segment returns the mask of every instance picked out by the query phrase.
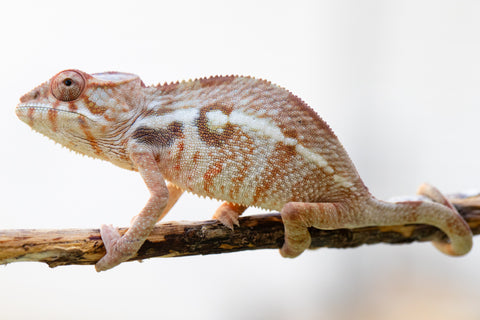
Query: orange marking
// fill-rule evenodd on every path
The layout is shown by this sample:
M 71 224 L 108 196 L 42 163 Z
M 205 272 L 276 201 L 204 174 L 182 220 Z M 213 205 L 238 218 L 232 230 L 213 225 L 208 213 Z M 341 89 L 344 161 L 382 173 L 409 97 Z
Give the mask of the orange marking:
M 35 109 L 33 108 L 29 108 L 27 114 L 28 114 L 29 124 L 32 128 L 34 124 L 34 117 Z
M 88 104 L 87 108 L 88 108 L 91 113 L 95 115 L 100 115 L 105 113 L 107 109 L 107 107 L 101 107 L 93 103 L 92 104 Z
M 79 115 L 78 120 L 79 124 L 86 137 L 86 139 L 89 143 L 93 150 L 95 154 L 100 155 L 102 154 L 102 151 L 98 145 L 95 138 L 91 133 L 86 122 L 84 117 Z
M 176 152 L 176 155 L 174 160 L 175 162 L 173 169 L 177 171 L 181 171 L 181 156 L 184 149 L 184 141 L 180 141 L 178 145 L 178 152 Z
M 200 160 L 200 152 L 198 151 L 193 155 L 193 159 L 192 160 L 194 165 L 197 165 L 198 163 L 199 158 Z
M 90 101 L 88 97 L 84 97 L 84 102 L 86 106 L 91 113 L 95 115 L 101 115 L 105 113 L 108 108 L 104 106 L 102 106 L 102 107 L 95 104 L 94 102 Z
M 71 111 L 77 111 L 78 109 L 78 108 L 74 102 L 69 102 L 68 105 L 68 109 Z
M 220 174 L 223 168 L 223 161 L 218 161 L 220 162 L 216 162 L 213 166 L 210 166 L 204 175 L 203 179 L 204 183 L 204 190 L 208 192 L 210 188 L 213 184 L 213 179 L 219 174 Z
M 57 118 L 58 114 L 57 110 L 53 109 L 49 109 L 48 112 L 47 111 L 49 121 L 50 121 L 53 132 L 56 132 L 57 130 Z
M 247 141 L 244 148 L 242 148 L 241 158 L 234 161 L 238 163 L 239 170 L 237 174 L 232 179 L 232 187 L 229 193 L 232 200 L 237 195 L 245 179 L 249 174 L 248 170 L 250 166 L 250 162 L 251 162 L 250 158 L 253 153 L 254 149 L 254 144 L 250 137 L 246 136 L 247 137 Z M 240 138 L 239 140 L 240 135 L 237 135 L 238 139 L 234 142 L 238 144 L 240 143 Z
M 219 132 L 215 130 L 211 130 L 208 125 L 207 113 L 216 110 L 220 110 L 223 114 L 228 115 L 232 112 L 232 107 L 217 104 L 206 106 L 200 109 L 200 115 L 196 122 L 200 139 L 210 146 L 218 147 L 222 147 L 233 136 L 234 128 L 232 124 L 228 123 L 223 127 L 223 131 Z
M 103 116 L 106 121 L 111 122 L 115 121 L 117 119 L 115 118 L 110 117 L 106 114 L 103 115 L 105 116 Z

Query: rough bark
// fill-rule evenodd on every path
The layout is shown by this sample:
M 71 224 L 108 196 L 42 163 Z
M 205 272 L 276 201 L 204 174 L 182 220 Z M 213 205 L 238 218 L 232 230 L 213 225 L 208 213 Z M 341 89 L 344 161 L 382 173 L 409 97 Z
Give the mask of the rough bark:
M 140 260 L 155 257 L 171 257 L 225 253 L 247 250 L 270 249 L 280 248 L 283 243 L 284 232 L 282 222 L 279 214 L 247 216 L 240 218 L 240 227 L 236 227 L 233 231 L 213 220 L 197 222 L 171 222 L 159 224 L 136 255 L 130 260 Z M 106 253 L 98 229 L 34 230 L 18 229 L 20 230 L 0 230 L 0 264 L 24 261 L 46 262 L 51 268 L 62 265 L 93 265 Z M 384 243 L 395 244 L 444 239 L 445 235 L 434 227 L 423 225 L 406 225 L 404 226 L 372 227 L 353 229 L 325 230 L 311 229 L 312 241 L 311 248 L 351 248 L 366 244 Z M 474 234 L 480 234 L 480 196 L 451 200 L 470 226 Z M 119 232 L 124 233 L 127 228 L 122 228 Z

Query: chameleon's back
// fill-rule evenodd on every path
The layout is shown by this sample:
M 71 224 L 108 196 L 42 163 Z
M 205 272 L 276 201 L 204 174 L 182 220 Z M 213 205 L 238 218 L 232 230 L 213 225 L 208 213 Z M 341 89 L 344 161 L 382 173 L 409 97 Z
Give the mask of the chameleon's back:
M 148 144 L 158 151 L 158 161 L 165 178 L 187 191 L 248 206 L 256 206 L 268 209 L 280 210 L 286 202 L 334 202 L 352 195 L 363 195 L 367 192 L 347 154 L 327 124 L 310 108 L 298 98 L 286 90 L 266 81 L 232 76 L 204 79 L 148 88 L 147 92 L 152 98 L 144 115 L 135 122 L 132 136 L 136 142 Z

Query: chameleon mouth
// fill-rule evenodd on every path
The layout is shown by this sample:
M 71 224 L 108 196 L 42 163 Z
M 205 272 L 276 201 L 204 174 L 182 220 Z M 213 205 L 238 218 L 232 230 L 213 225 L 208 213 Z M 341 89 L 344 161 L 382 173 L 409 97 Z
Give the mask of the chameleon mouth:
M 68 110 L 57 109 L 52 107 L 51 105 L 39 103 L 21 103 L 16 106 L 15 112 L 18 118 L 33 127 L 36 122 L 43 122 L 46 120 L 53 121 L 60 117 L 62 118 L 62 121 L 71 121 L 73 120 L 77 122 L 80 121 L 94 122 L 94 121 L 83 115 L 77 112 Z
M 15 110 L 17 117 L 28 125 L 34 130 L 64 145 L 69 142 L 66 140 L 66 136 L 75 137 L 75 140 L 84 140 L 87 136 L 91 135 L 90 130 L 95 127 L 95 122 L 87 117 L 79 113 L 74 111 L 52 108 L 49 104 L 35 103 L 30 103 L 20 103 Z
M 82 115 L 73 111 L 57 109 L 52 107 L 51 105 L 38 103 L 22 103 L 18 104 L 15 110 L 16 114 L 20 118 L 23 114 L 31 112 L 37 112 L 41 113 L 46 112 L 51 112 L 53 111 L 59 113 L 71 113 L 72 115 L 79 116 L 77 115 L 84 116 Z

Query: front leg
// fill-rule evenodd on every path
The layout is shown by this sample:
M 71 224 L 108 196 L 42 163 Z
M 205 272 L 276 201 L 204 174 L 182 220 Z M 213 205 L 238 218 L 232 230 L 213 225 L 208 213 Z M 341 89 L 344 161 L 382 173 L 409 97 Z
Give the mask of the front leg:
M 176 203 L 183 193 L 184 191 L 172 183 L 168 181 L 167 180 L 168 197 L 168 201 L 162 213 L 159 217 L 157 221 L 158 222 L 164 218 L 170 210 Z M 134 224 L 133 223 L 136 219 L 138 215 L 135 216 L 131 218 L 130 224 Z
M 146 205 L 135 219 L 126 233 L 121 237 L 116 229 L 111 226 L 102 225 L 101 230 L 101 234 L 107 253 L 95 266 L 97 271 L 105 271 L 125 261 L 134 256 L 151 232 L 164 211 L 168 201 L 169 193 L 163 177 L 152 153 L 148 152 L 135 152 L 131 154 L 131 158 L 142 177 L 151 195 Z

